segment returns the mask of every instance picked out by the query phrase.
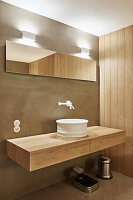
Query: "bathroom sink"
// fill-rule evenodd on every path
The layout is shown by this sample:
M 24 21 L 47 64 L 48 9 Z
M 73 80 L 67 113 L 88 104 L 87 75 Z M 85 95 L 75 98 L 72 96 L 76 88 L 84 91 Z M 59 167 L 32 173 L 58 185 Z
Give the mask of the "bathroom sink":
M 87 134 L 87 126 L 88 120 L 82 119 L 58 119 L 60 120 L 56 120 L 57 126 L 57 133 L 59 136 L 66 137 L 85 137 Z

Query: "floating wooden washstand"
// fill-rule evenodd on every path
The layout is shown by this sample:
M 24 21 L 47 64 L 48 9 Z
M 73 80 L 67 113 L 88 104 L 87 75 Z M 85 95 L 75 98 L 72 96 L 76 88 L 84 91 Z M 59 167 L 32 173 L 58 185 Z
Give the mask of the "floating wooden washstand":
M 14 139 L 6 140 L 6 152 L 7 156 L 23 167 L 30 172 L 36 170 L 59 163 L 75 158 L 95 152 L 114 146 L 125 142 L 125 131 L 117 129 L 109 128 L 98 126 L 87 127 L 88 134 L 87 137 L 81 138 L 65 138 L 57 136 L 56 132 L 54 133 L 45 134 L 33 136 L 18 138 Z

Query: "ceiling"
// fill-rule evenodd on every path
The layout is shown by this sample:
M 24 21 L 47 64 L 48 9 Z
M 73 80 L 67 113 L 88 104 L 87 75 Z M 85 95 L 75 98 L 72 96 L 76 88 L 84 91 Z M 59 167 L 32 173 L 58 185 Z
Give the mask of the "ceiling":
M 22 62 L 29 63 L 42 58 L 46 57 L 55 53 L 56 53 L 56 52 L 48 50 L 35 47 L 25 45 L 16 43 L 10 41 L 6 41 L 6 60 Z
M 18 0 L 3 0 L 3 1 L 8 3 L 25 9 L 33 12 L 50 18 L 71 26 L 92 34 L 95 35 L 100 36 L 105 34 L 122 28 L 133 24 L 133 0 Z

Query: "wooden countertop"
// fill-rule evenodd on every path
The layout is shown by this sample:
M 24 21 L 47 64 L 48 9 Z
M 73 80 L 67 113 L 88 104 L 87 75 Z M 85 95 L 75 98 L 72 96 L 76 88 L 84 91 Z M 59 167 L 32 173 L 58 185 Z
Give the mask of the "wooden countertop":
M 52 133 L 39 135 L 20 138 L 12 139 L 6 141 L 6 148 L 7 156 L 16 162 L 29 171 L 37 170 L 38 169 L 59 163 L 68 160 L 85 155 L 91 153 L 105 149 L 125 142 L 125 132 L 122 130 L 97 126 L 92 126 L 94 127 L 89 127 L 87 128 L 88 134 L 86 137 L 82 138 L 69 138 L 59 137 L 56 133 Z

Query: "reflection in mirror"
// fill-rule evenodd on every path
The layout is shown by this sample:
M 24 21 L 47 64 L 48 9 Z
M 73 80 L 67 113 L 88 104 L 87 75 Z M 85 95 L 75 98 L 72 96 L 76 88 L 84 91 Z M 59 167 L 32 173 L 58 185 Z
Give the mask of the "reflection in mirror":
M 56 52 L 49 50 L 29 46 L 9 41 L 6 41 L 6 72 L 18 73 L 35 75 L 44 76 L 58 77 L 62 78 L 75 79 L 91 81 L 96 81 L 96 61 L 83 58 Z

